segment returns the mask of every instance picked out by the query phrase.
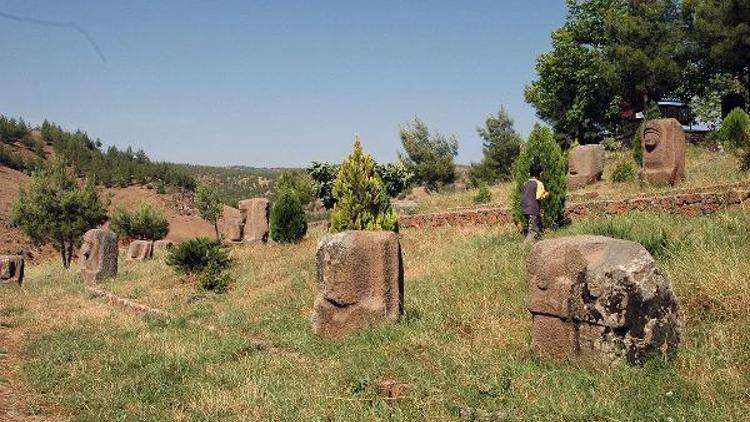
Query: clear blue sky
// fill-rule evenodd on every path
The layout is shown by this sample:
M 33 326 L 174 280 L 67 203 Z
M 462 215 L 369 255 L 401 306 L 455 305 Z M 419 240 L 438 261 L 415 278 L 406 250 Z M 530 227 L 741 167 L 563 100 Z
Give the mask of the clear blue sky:
M 523 99 L 523 86 L 533 79 L 535 58 L 550 47 L 550 32 L 563 23 L 565 9 L 563 0 L 416 1 L 186 1 L 57 1 L 7 0 L 0 2 L 0 12 L 48 20 L 76 22 L 91 35 L 107 59 L 103 62 L 84 36 L 72 29 L 39 26 L 0 18 L 0 113 L 23 117 L 35 124 L 47 117 L 69 129 L 82 128 L 105 143 L 144 149 L 153 159 L 217 165 L 302 166 L 313 160 L 339 161 L 350 149 L 354 133 L 359 132 L 366 148 L 379 161 L 394 160 L 399 149 L 398 126 L 417 114 L 432 128 L 459 136 L 459 163 L 480 160 L 482 146 L 475 129 L 504 103 L 522 134 L 527 135 L 537 118 Z

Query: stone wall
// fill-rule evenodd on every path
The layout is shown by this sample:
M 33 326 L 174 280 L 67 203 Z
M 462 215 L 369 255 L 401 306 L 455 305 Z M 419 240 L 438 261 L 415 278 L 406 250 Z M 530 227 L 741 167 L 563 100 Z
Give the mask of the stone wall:
M 615 215 L 635 210 L 646 211 L 658 211 L 690 216 L 712 213 L 732 205 L 750 203 L 750 186 L 735 184 L 718 186 L 701 190 L 692 190 L 686 189 L 669 192 L 662 195 L 614 200 L 598 200 L 568 203 L 566 210 L 568 217 L 573 220 L 584 216 L 595 215 Z M 479 208 L 449 211 L 440 213 L 405 215 L 399 217 L 399 228 L 437 227 L 442 226 L 464 226 L 484 224 L 512 224 L 512 216 L 509 208 Z

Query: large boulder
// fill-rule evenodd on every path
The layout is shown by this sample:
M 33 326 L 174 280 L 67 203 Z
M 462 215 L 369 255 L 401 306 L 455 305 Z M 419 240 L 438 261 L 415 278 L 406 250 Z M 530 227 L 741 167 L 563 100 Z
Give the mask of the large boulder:
M 536 354 L 558 358 L 576 358 L 607 363 L 623 361 L 635 364 L 655 355 L 666 355 L 676 350 L 680 339 L 680 325 L 678 301 L 665 275 L 657 268 L 653 259 L 646 249 L 638 243 L 598 236 L 575 236 L 542 241 L 535 245 L 527 259 L 528 279 L 527 305 L 532 317 L 532 349 Z
M 105 229 L 91 229 L 84 235 L 82 245 L 79 251 L 79 271 L 86 282 L 97 282 L 109 278 L 116 277 L 118 268 L 118 255 L 117 236 L 112 231 Z
M 224 238 L 229 241 L 234 242 L 241 242 L 243 239 L 243 231 L 245 224 L 244 218 L 240 217 L 232 217 L 223 221 L 221 231 Z
M 567 178 L 568 186 L 572 188 L 583 187 L 601 180 L 604 169 L 605 151 L 603 145 L 596 145 L 583 145 L 575 147 L 570 151 L 568 159 L 568 173 Z
M 25 261 L 23 256 L 19 255 L 7 255 L 3 256 L 0 256 L 0 284 L 7 284 L 15 282 L 21 285 L 24 277 Z
M 243 238 L 244 242 L 250 243 L 267 242 L 269 234 L 269 226 L 270 202 L 265 198 L 253 198 L 251 199 L 243 200 L 239 202 L 238 206 L 244 217 Z
M 127 251 L 126 260 L 129 261 L 144 261 L 151 258 L 153 255 L 153 248 L 154 242 L 149 240 L 135 240 L 130 243 Z
M 685 178 L 685 155 L 686 149 L 685 134 L 680 122 L 670 117 L 669 119 L 660 119 L 647 121 L 642 127 L 641 138 L 643 158 L 643 175 L 645 180 L 654 185 L 673 185 Z
M 327 338 L 334 338 L 353 333 L 373 323 L 381 321 L 398 321 L 403 311 L 403 298 L 404 290 L 403 265 L 400 244 L 397 236 L 394 232 L 348 231 L 324 237 L 319 243 L 317 251 L 317 279 L 312 328 L 315 334 Z

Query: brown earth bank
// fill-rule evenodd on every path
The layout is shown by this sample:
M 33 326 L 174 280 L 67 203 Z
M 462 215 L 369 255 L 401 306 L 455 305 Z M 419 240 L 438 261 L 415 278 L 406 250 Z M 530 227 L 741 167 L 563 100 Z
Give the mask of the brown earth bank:
M 192 208 L 192 197 L 187 194 L 159 194 L 154 190 L 139 186 L 132 186 L 124 188 L 107 188 L 102 191 L 111 197 L 110 211 L 119 206 L 129 209 L 133 209 L 141 202 L 148 203 L 163 209 L 170 223 L 170 228 L 167 238 L 175 242 L 180 242 L 198 236 L 214 237 L 214 229 L 210 224 L 201 219 L 196 210 Z M 51 246 L 35 247 L 21 231 L 11 226 L 10 221 L 11 208 L 19 189 L 27 187 L 31 177 L 21 172 L 0 166 L 0 254 L 13 254 L 26 253 L 32 263 L 57 258 L 58 254 Z

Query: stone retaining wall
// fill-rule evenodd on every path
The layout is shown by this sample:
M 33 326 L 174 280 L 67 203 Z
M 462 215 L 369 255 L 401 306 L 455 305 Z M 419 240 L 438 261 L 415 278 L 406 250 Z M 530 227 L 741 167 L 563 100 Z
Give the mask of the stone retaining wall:
M 728 206 L 742 204 L 750 202 L 750 187 L 739 185 L 725 185 L 723 189 L 707 192 L 677 191 L 686 193 L 676 193 L 672 192 L 668 194 L 618 200 L 605 200 L 569 203 L 566 208 L 566 212 L 569 218 L 574 220 L 583 216 L 596 215 L 615 215 L 635 210 L 646 211 L 659 211 L 691 216 L 715 212 Z M 463 226 L 483 224 L 512 224 L 512 216 L 509 208 L 478 208 L 428 214 L 404 215 L 399 217 L 399 228 L 435 227 L 444 226 Z

